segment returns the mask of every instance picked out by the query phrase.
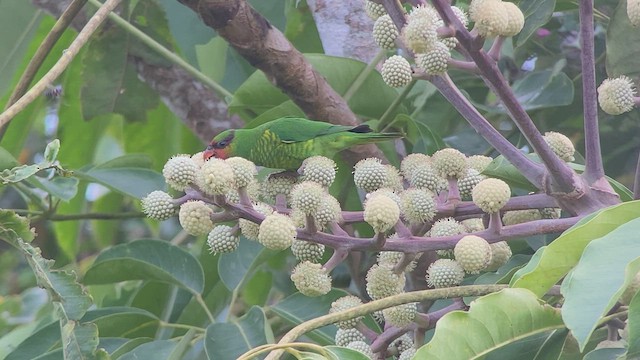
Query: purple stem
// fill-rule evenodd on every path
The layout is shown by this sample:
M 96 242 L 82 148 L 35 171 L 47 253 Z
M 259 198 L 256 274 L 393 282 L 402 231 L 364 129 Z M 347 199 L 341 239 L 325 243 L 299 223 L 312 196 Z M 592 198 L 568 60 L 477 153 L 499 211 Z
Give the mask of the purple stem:
M 359 321 L 356 326 L 357 330 L 359 331 L 371 342 L 375 341 L 377 337 L 378 338 L 379 334 L 374 331 L 367 326 L 361 321 Z
M 398 220 L 395 226 L 396 233 L 399 237 L 400 238 L 407 238 L 411 236 L 412 236 L 411 230 L 401 221 L 403 220 Z
M 305 217 L 305 231 L 309 233 L 316 233 L 318 230 L 314 217 L 311 215 L 307 214 Z
M 401 31 L 405 24 L 406 20 L 403 9 L 399 7 L 397 0 L 382 0 L 382 4 L 387 12 L 390 16 L 393 21 L 396 25 L 399 31 Z
M 327 272 L 328 273 L 332 271 L 332 270 L 346 259 L 349 253 L 348 250 L 342 249 L 336 249 L 333 253 L 329 260 L 323 265 L 323 267 Z
M 450 204 L 454 204 L 454 209 L 456 205 L 460 203 L 461 199 L 457 180 L 454 178 L 448 178 L 448 190 L 447 203 Z
M 246 186 L 242 186 L 244 187 L 239 187 L 237 190 L 239 197 L 239 201 L 241 205 L 247 208 L 251 208 L 253 207 L 252 202 L 248 194 Z
M 495 234 L 500 234 L 502 227 L 502 222 L 499 210 L 498 212 L 493 213 L 489 214 L 489 225 L 487 229 L 486 230 L 494 233 Z
M 284 194 L 277 194 L 275 198 L 275 205 L 276 211 L 280 212 L 278 213 L 283 213 L 283 210 L 287 208 L 287 196 Z
M 439 91 L 458 111 L 481 136 L 503 155 L 524 175 L 537 187 L 541 189 L 543 182 L 544 170 L 541 165 L 534 162 L 528 158 L 517 148 L 512 144 L 493 127 L 464 96 L 451 80 L 447 74 L 441 77 L 434 77 L 430 79 Z
M 387 329 L 375 339 L 375 341 L 371 344 L 371 348 L 374 353 L 376 353 L 387 349 L 388 347 L 393 341 L 409 331 L 410 331 L 416 328 L 416 324 L 414 324 L 401 328 L 397 327 L 391 327 Z
M 429 328 L 433 328 L 438 320 L 448 313 L 453 311 L 465 309 L 466 306 L 461 298 L 453 299 L 453 304 L 441 309 L 427 314 L 429 324 Z
M 455 59 L 449 59 L 448 63 L 448 67 L 467 71 L 474 73 L 479 74 L 479 70 L 475 64 L 475 63 L 467 61 L 463 61 Z
M 499 37 L 496 37 L 490 49 L 487 54 L 493 59 L 496 61 L 499 60 L 503 43 L 504 43 L 505 37 L 501 36 L 497 36 Z
M 574 181 L 575 172 L 552 151 L 529 116 L 519 102 L 499 70 L 495 61 L 487 55 L 477 43 L 478 39 L 470 34 L 453 13 L 448 0 L 433 0 L 432 3 L 446 24 L 453 24 L 456 29 L 456 37 L 462 46 L 468 50 L 469 54 L 483 74 L 483 79 L 492 89 L 500 99 L 516 124 L 534 150 L 539 156 L 554 184 L 545 184 L 545 191 L 549 192 L 553 191 L 547 186 L 553 186 L 558 190 L 567 193 L 574 192 L 579 184 Z M 514 164 L 523 174 L 525 174 L 521 168 Z M 496 149 L 502 153 L 501 149 Z M 541 180 L 536 177 L 536 181 Z
M 585 156 L 586 160 L 585 169 L 583 175 L 589 184 L 591 184 L 604 177 L 604 172 L 602 160 L 599 134 L 597 101 L 595 71 L 594 40 L 593 5 L 593 0 L 580 0 L 579 8 L 580 26 L 580 38 L 582 70 L 583 99 L 584 117 L 585 141 Z

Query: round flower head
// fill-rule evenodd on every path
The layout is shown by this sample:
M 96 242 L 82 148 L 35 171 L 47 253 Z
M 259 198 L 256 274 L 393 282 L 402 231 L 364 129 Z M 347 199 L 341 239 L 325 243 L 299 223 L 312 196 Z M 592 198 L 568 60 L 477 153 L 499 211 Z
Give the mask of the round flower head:
M 254 163 L 250 161 L 240 157 L 232 157 L 225 160 L 226 163 L 231 166 L 234 174 L 235 182 L 235 187 L 243 187 L 248 185 L 255 180 L 254 177 L 257 173 L 257 171 Z
M 372 350 L 370 345 L 363 341 L 355 341 L 350 343 L 345 347 L 357 351 L 365 355 L 367 358 L 372 359 L 374 358 L 374 354 Z
M 390 16 L 388 15 L 383 15 L 378 18 L 375 22 L 373 28 L 373 36 L 374 40 L 379 47 L 383 49 L 391 50 L 395 48 L 395 41 L 399 35 L 398 31 Z
M 410 182 L 411 177 L 411 173 L 419 166 L 424 165 L 430 165 L 432 159 L 427 155 L 419 153 L 413 153 L 409 154 L 402 160 L 400 169 L 403 176 Z
M 375 20 L 382 16 L 386 14 L 386 10 L 385 10 L 383 5 L 368 0 L 364 0 L 364 8 L 365 12 L 371 19 Z
M 507 13 L 508 17 L 508 24 L 500 35 L 507 37 L 511 37 L 517 35 L 522 29 L 525 23 L 525 19 L 523 14 L 516 4 L 509 2 L 503 2 L 503 10 Z
M 458 150 L 451 148 L 446 148 L 440 150 L 433 154 L 432 159 L 432 165 L 438 174 L 440 176 L 444 178 L 454 178 L 458 179 L 464 177 L 468 168 L 467 163 L 466 156 Z
M 302 180 L 315 182 L 327 187 L 331 185 L 335 179 L 336 175 L 336 164 L 333 160 L 323 156 L 314 156 L 304 160 L 301 168 Z
M 291 247 L 292 252 L 297 259 L 302 262 L 304 261 L 308 261 L 313 263 L 317 263 L 321 260 L 324 253 L 325 245 L 313 243 L 308 241 L 295 239 L 292 244 Z
M 350 329 L 346 329 L 338 328 L 335 337 L 335 345 L 345 347 L 350 343 L 356 341 L 360 341 L 364 342 L 366 339 L 364 335 L 357 329 L 354 328 Z
M 422 18 L 423 19 L 427 19 L 435 23 L 440 19 L 439 15 L 433 6 L 426 4 L 428 5 L 420 5 L 413 8 L 407 17 L 408 21 Z
M 446 72 L 448 68 L 448 62 L 451 57 L 451 55 L 449 47 L 440 41 L 436 41 L 432 49 L 428 52 L 416 55 L 416 64 L 425 71 L 426 74 L 431 75 L 440 75 Z
M 397 327 L 404 327 L 410 325 L 413 321 L 417 313 L 417 307 L 416 303 L 408 303 L 389 308 L 383 309 L 383 315 L 386 323 L 390 324 Z
M 382 188 L 387 188 L 399 192 L 403 190 L 403 180 L 398 170 L 394 166 L 389 164 L 385 164 L 386 174 L 384 183 Z
M 344 311 L 357 306 L 362 305 L 361 299 L 355 296 L 345 296 L 338 299 L 332 303 L 329 313 Z M 346 329 L 355 328 L 360 320 L 364 317 L 361 316 L 347 320 L 338 322 L 336 325 L 341 329 Z
M 382 67 L 381 74 L 385 83 L 391 87 L 402 87 L 408 85 L 412 79 L 412 71 L 410 63 L 403 57 L 395 54 L 385 61 Z
M 211 253 L 229 253 L 234 251 L 238 248 L 239 242 L 239 238 L 234 232 L 232 227 L 225 225 L 219 225 L 215 227 L 209 233 L 207 240 Z
M 182 191 L 184 190 L 195 181 L 197 171 L 198 167 L 194 161 L 187 155 L 180 154 L 182 155 L 177 155 L 169 159 L 164 165 L 162 173 L 168 185 L 175 190 Z
M 481 155 L 473 155 L 469 157 L 468 156 L 467 161 L 468 167 L 474 169 L 480 173 L 482 173 L 489 165 L 493 160 L 492 158 L 487 156 Z
M 219 195 L 226 194 L 227 192 L 235 187 L 235 176 L 232 167 L 223 160 L 215 158 L 211 158 L 203 164 L 196 177 L 196 185 L 205 193 L 209 195 Z
M 627 14 L 629 19 L 632 26 L 636 27 L 640 26 L 640 1 L 638 0 L 627 0 Z
M 406 25 L 402 30 L 402 36 L 407 47 L 416 53 L 425 53 L 433 49 L 438 39 L 436 30 L 437 26 L 433 19 L 427 16 L 410 16 Z
M 201 167 L 205 162 L 204 156 L 203 153 L 205 153 L 201 151 L 201 152 L 196 153 L 191 156 L 192 161 L 193 161 L 198 169 L 202 168 Z
M 472 193 L 473 188 L 479 183 L 487 177 L 482 175 L 476 170 L 472 168 L 469 168 L 466 173 L 465 177 L 458 180 L 458 186 L 460 194 L 463 199 L 471 199 Z
M 426 278 L 428 285 L 434 288 L 445 288 L 460 285 L 464 277 L 464 270 L 457 261 L 450 259 L 439 259 L 432 263 L 428 268 Z
M 246 186 L 246 191 L 250 199 L 255 202 L 255 199 L 258 199 L 260 192 L 260 183 L 256 179 L 252 179 Z M 231 189 L 226 195 L 227 202 L 232 203 L 240 203 L 240 198 L 239 194 L 238 189 Z
M 472 235 L 467 235 L 459 240 L 454 249 L 455 260 L 459 263 L 466 272 L 472 274 L 476 274 L 485 269 L 491 262 L 492 251 L 489 243 L 484 239 L 478 236 Z
M 623 75 L 617 78 L 609 78 L 604 80 L 598 88 L 598 101 L 602 110 L 611 115 L 619 115 L 623 113 L 631 111 L 635 105 L 635 98 L 636 90 L 632 81 L 629 77 Z
M 469 219 L 466 219 L 461 222 L 465 230 L 464 232 L 466 233 L 470 233 L 477 232 L 485 230 L 484 224 L 482 219 L 480 218 L 473 218 Z
M 179 220 L 180 224 L 187 233 L 194 236 L 204 235 L 210 232 L 213 227 L 213 223 L 210 217 L 213 213 L 213 209 L 205 203 L 201 201 L 188 201 L 181 205 L 179 212 Z
M 411 348 L 402 352 L 398 358 L 398 360 L 409 360 L 413 359 L 416 354 L 416 350 L 415 348 Z
M 316 224 L 319 228 L 324 230 L 328 227 L 330 223 L 334 221 L 339 222 L 342 220 L 342 211 L 338 200 L 329 194 L 325 193 L 317 210 L 314 216 Z
M 494 213 L 499 211 L 506 203 L 510 199 L 511 191 L 507 183 L 499 179 L 489 178 L 482 181 L 472 189 L 472 199 L 475 205 L 485 212 L 488 213 Z
M 300 211 L 306 214 L 312 215 L 316 213 L 326 193 L 325 189 L 318 183 L 309 181 L 305 181 L 298 184 L 292 189 L 291 196 L 292 208 Z
M 508 262 L 512 255 L 512 251 L 506 241 L 502 241 L 490 244 L 492 252 L 492 259 L 485 270 L 489 271 L 495 271 Z
M 571 162 L 575 160 L 574 156 L 575 150 L 574 146 L 570 139 L 566 136 L 560 133 L 556 132 L 546 132 L 543 137 L 554 153 L 560 157 L 563 161 L 567 162 Z
M 414 187 L 431 191 L 435 193 L 438 193 L 446 189 L 448 185 L 447 180 L 440 176 L 431 165 L 425 164 L 420 164 L 415 167 L 410 176 L 409 184 Z
M 176 209 L 173 204 L 173 198 L 168 194 L 162 191 L 153 191 L 144 198 L 142 200 L 142 209 L 146 216 L 153 219 L 163 221 L 161 220 L 166 220 L 175 215 Z
M 384 233 L 392 228 L 396 224 L 399 219 L 400 211 L 396 202 L 389 197 L 384 195 L 376 195 L 378 196 L 373 196 L 367 199 L 364 205 L 364 220 L 373 228 L 376 233 Z
M 305 296 L 314 297 L 327 294 L 331 289 L 331 278 L 322 267 L 320 264 L 313 263 L 306 261 L 298 264 L 292 271 L 291 279 L 298 290 Z
M 248 239 L 256 241 L 258 240 L 259 229 L 259 225 L 249 220 L 245 219 L 239 219 L 238 222 L 242 234 Z M 263 203 L 253 204 L 253 209 L 261 214 L 266 216 L 273 213 L 273 209 L 268 205 Z
M 467 15 L 463 10 L 456 6 L 451 6 L 451 9 L 460 22 L 466 27 L 468 26 L 469 22 L 469 20 Z
M 424 189 L 410 188 L 403 192 L 401 196 L 401 205 L 403 217 L 411 223 L 423 223 L 432 220 L 436 212 L 436 205 L 432 193 Z
M 408 334 L 409 333 L 406 333 L 401 336 L 393 341 L 390 345 L 389 347 L 395 349 L 399 354 L 404 352 L 414 347 L 414 344 L 413 337 Z
M 296 237 L 296 228 L 290 218 L 286 215 L 277 213 L 273 213 L 266 216 L 259 227 L 258 240 L 261 244 L 270 249 L 275 250 L 283 250 L 291 246 L 292 242 Z
M 540 220 L 542 217 L 540 213 L 537 209 L 528 209 L 524 210 L 520 210 L 508 211 L 504 213 L 502 218 L 504 225 L 508 226 L 510 225 L 514 225 L 531 221 Z
M 378 255 L 378 259 L 377 263 L 381 266 L 385 266 L 393 269 L 402 261 L 404 257 L 404 253 L 400 252 L 392 251 L 381 251 Z M 414 270 L 417 265 L 415 260 L 409 263 L 404 270 L 407 274 Z M 397 238 L 395 234 L 391 236 L 388 239 Z
M 274 201 L 277 195 L 281 194 L 289 197 L 291 191 L 297 181 L 296 177 L 288 176 L 279 176 L 271 174 L 262 182 L 261 191 L 262 196 L 265 201 Z
M 460 222 L 456 221 L 453 217 L 448 217 L 437 220 L 433 225 L 430 231 L 430 237 L 440 237 L 451 236 L 461 234 L 465 232 L 464 226 Z
M 368 199 L 379 195 L 383 195 L 388 197 L 392 199 L 399 206 L 397 207 L 401 207 L 401 199 L 399 195 L 391 189 L 387 188 L 382 188 L 373 192 L 366 194 L 365 199 Z
M 557 219 L 561 217 L 561 209 L 559 208 L 542 208 L 544 209 L 539 209 L 539 212 L 543 220 L 544 219 Z
M 369 270 L 366 276 L 366 291 L 371 298 L 375 300 L 401 293 L 403 291 L 405 283 L 405 279 L 404 275 L 398 275 L 393 272 L 393 269 L 387 266 L 382 266 L 378 264 L 374 264 Z
M 384 186 L 387 178 L 387 170 L 384 164 L 381 163 L 380 159 L 376 158 L 368 158 L 359 161 L 354 167 L 354 181 L 356 186 L 362 189 L 366 192 L 372 192 Z
M 474 9 L 475 21 L 476 22 L 475 27 L 480 35 L 486 38 L 489 37 L 494 37 L 503 34 L 508 29 L 509 23 L 509 16 L 505 9 L 503 2 L 500 0 L 481 0 Z

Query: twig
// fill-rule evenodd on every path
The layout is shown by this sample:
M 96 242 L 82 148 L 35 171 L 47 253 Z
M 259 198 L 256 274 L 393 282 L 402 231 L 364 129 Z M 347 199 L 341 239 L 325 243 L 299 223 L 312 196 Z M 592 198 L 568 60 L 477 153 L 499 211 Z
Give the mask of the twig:
M 0 127 L 4 127 L 8 122 L 27 106 L 40 96 L 50 84 L 58 78 L 88 41 L 91 36 L 106 19 L 108 15 L 122 0 L 107 0 L 87 23 L 56 63 L 34 86 L 12 105 L 5 110 L 0 116 Z
M 380 61 L 385 57 L 386 51 L 381 49 L 376 55 L 372 61 L 359 73 L 350 86 L 344 94 L 343 97 L 347 103 L 352 97 L 361 87 Z
M 584 123 L 585 135 L 585 170 L 583 174 L 589 185 L 604 177 L 598 122 L 597 96 L 596 91 L 594 43 L 593 0 L 579 0 L 580 28 L 580 40 L 583 94 Z
M 473 285 L 450 288 L 425 290 L 404 293 L 377 300 L 342 311 L 333 313 L 319 317 L 303 323 L 295 327 L 283 336 L 278 344 L 280 345 L 289 343 L 308 332 L 323 326 L 329 325 L 339 321 L 343 321 L 362 316 L 387 308 L 408 303 L 450 298 L 456 298 L 468 296 L 480 296 L 499 291 L 507 287 L 507 285 Z M 273 352 L 267 356 L 266 360 L 274 360 L 280 358 L 281 352 Z M 238 359 L 244 359 L 243 355 Z
M 64 32 L 69 26 L 73 19 L 88 0 L 73 0 L 59 18 L 44 39 L 29 62 L 18 83 L 14 89 L 8 101 L 5 106 L 5 110 L 15 103 L 18 99 L 24 95 L 46 58 L 52 49 Z M 8 122 L 0 126 L 0 141 L 7 130 Z

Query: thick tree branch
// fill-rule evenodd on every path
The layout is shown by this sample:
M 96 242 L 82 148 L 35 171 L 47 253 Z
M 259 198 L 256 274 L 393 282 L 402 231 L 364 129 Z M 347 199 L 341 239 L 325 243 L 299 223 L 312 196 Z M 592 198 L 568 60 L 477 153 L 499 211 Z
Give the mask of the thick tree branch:
M 593 6 L 593 0 L 581 0 L 579 5 L 580 21 L 580 37 L 583 95 L 584 122 L 585 136 L 585 156 L 586 160 L 585 169 L 583 176 L 590 185 L 603 178 L 604 174 L 601 152 L 599 131 L 595 71 L 594 39 Z
M 242 127 L 243 123 L 239 116 L 228 116 L 226 103 L 212 90 L 200 82 L 196 80 L 183 69 L 176 65 L 164 66 L 153 65 L 140 58 L 130 56 L 130 61 L 134 62 L 138 71 L 140 78 L 144 81 L 160 95 L 163 102 L 205 143 L 209 141 L 216 134 L 226 129 Z M 72 0 L 33 0 L 34 5 L 58 17 Z M 86 17 L 79 14 L 71 24 L 77 30 L 81 29 L 87 21 Z

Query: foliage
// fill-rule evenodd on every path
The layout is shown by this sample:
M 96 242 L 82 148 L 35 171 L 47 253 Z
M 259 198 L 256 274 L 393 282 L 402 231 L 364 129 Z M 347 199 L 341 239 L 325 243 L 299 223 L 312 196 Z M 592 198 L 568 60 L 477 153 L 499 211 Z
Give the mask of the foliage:
M 353 116 L 376 132 L 400 132 L 404 140 L 378 144 L 391 166 L 378 164 L 355 169 L 360 189 L 354 181 L 354 154 L 335 157 L 337 171 L 317 194 L 280 188 L 272 198 L 263 189 L 273 184 L 275 169 L 260 168 L 247 186 L 224 185 L 232 191 L 219 194 L 205 188 L 199 164 L 204 146 L 182 105 L 163 92 L 172 85 L 157 81 L 143 69 L 179 69 L 211 89 L 222 107 L 251 130 L 285 116 L 304 117 L 309 111 L 306 103 L 289 98 L 274 74 L 253 69 L 254 60 L 227 43 L 226 33 L 210 29 L 195 12 L 173 0 L 125 0 L 118 13 L 123 21 L 108 23 L 95 33 L 62 75 L 0 131 L 0 297 L 0 359 L 232 359 L 283 355 L 307 359 L 367 359 L 352 343 L 338 343 L 344 329 L 354 326 L 366 340 L 365 349 L 384 359 L 399 358 L 404 349 L 415 348 L 415 358 L 469 359 L 474 358 L 636 358 L 640 352 L 639 248 L 636 239 L 640 227 L 638 189 L 629 190 L 637 160 L 637 109 L 615 116 L 600 112 L 599 126 L 584 105 L 604 78 L 625 75 L 638 81 L 637 30 L 627 17 L 627 1 L 601 1 L 595 7 L 594 57 L 580 51 L 579 5 L 567 0 L 522 0 L 517 4 L 525 18 L 519 35 L 484 40 L 458 29 L 458 44 L 446 75 L 429 74 L 414 65 L 413 81 L 398 90 L 387 85 L 379 71 L 382 60 L 398 54 L 412 61 L 405 32 L 396 42 L 400 50 L 384 50 L 368 62 L 335 55 L 330 45 L 316 1 L 247 1 L 270 25 L 267 31 L 281 31 L 333 90 L 348 106 L 344 119 L 318 119 L 339 123 Z M 1 3 L 0 20 L 9 25 L 0 38 L 0 51 L 7 56 L 0 66 L 1 105 L 8 107 L 9 97 L 56 20 L 28 2 Z M 429 265 L 439 258 L 454 258 L 452 248 L 469 232 L 493 243 L 507 240 L 510 251 L 497 270 L 465 275 L 460 286 L 431 289 L 426 285 L 444 283 L 425 278 Z M 165 191 L 171 208 L 197 199 L 211 213 L 208 227 L 227 224 L 228 235 L 215 241 L 234 241 L 228 253 L 211 253 L 211 237 L 189 235 L 182 214 L 161 222 L 148 218 L 148 193 Z M 445 174 L 467 171 L 473 154 L 490 155 L 492 161 L 476 176 L 501 179 L 511 188 L 511 197 L 501 210 L 487 215 L 474 204 L 495 194 L 466 195 L 458 177 Z M 175 154 L 189 154 L 198 173 L 186 189 L 175 189 L 162 166 Z M 563 132 L 575 146 L 575 162 L 564 164 L 538 140 L 548 131 Z M 77 35 L 76 24 L 65 29 L 32 81 L 42 79 Z M 462 169 L 443 153 L 412 164 L 408 153 L 432 155 L 445 147 L 462 151 Z M 257 227 L 268 215 L 253 203 L 291 216 L 271 219 L 276 227 Z M 486 245 L 462 255 L 486 267 Z M 594 65 L 597 84 L 585 84 L 581 62 Z M 289 246 L 293 240 L 301 247 L 313 245 L 313 264 Z M 562 188 L 567 179 L 586 185 L 580 198 Z M 608 176 L 593 180 L 593 159 L 601 159 Z M 596 131 L 600 135 L 601 153 L 586 151 Z M 364 304 L 336 305 L 349 294 L 359 297 Z M 441 0 L 432 1 L 442 17 L 451 8 Z M 318 205 L 311 211 L 299 205 L 317 195 Z M 428 195 L 418 196 L 402 191 L 412 185 Z M 296 240 L 276 238 L 293 227 Z M 502 217 L 506 211 L 521 220 L 510 224 Z M 484 41 L 484 51 L 461 48 Z M 210 174 L 219 175 L 227 168 L 211 166 Z M 475 219 L 475 229 L 470 225 L 455 220 Z M 228 119 L 212 119 L 213 123 L 233 123 Z M 527 115 L 535 127 L 527 131 Z M 483 66 L 483 55 L 494 62 Z

